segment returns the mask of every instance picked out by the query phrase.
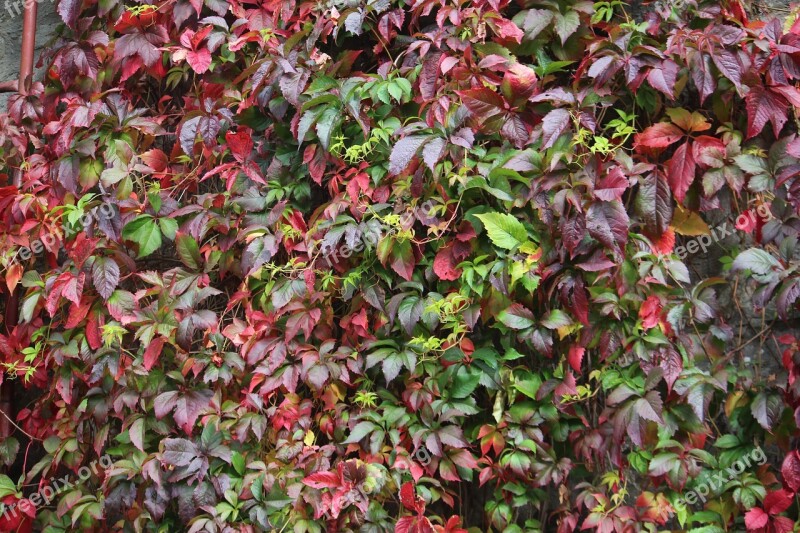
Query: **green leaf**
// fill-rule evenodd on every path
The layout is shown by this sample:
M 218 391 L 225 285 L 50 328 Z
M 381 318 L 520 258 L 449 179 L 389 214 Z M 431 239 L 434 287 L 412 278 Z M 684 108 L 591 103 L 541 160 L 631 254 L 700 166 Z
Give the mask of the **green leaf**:
M 510 214 L 493 213 L 495 212 L 476 215 L 484 225 L 490 239 L 495 246 L 505 249 L 510 250 L 520 245 L 528 240 L 527 232 L 522 223 Z
M 170 240 L 174 240 L 178 229 L 178 222 L 171 218 L 161 218 L 158 220 L 162 233 Z
M 729 449 L 738 447 L 742 445 L 742 444 L 738 437 L 730 434 L 726 434 L 721 437 L 715 441 L 714 446 L 718 448 L 725 449 Z
M 8 467 L 13 465 L 19 450 L 19 443 L 15 437 L 6 437 L 4 440 L 0 441 L 0 462 Z
M 350 434 L 343 444 L 357 443 L 378 427 L 377 425 L 372 422 L 368 421 L 361 421 L 355 426 Z
M 265 502 L 267 506 L 277 509 L 283 509 L 295 502 L 294 498 L 289 497 L 284 491 L 280 490 L 276 484 L 266 497 Z
M 394 80 L 394 83 L 400 87 L 403 92 L 406 96 L 406 97 L 410 99 L 412 95 L 412 85 L 408 79 L 400 77 Z
M 517 391 L 532 399 L 537 400 L 536 395 L 541 385 L 541 380 L 538 376 L 534 376 L 530 379 L 517 381 L 514 385 Z
M 394 82 L 390 82 L 387 88 L 389 93 L 398 103 L 402 100 L 403 92 L 400 86 Z
M 767 274 L 773 267 L 778 268 L 782 268 L 780 264 L 772 255 L 761 249 L 753 248 L 740 253 L 733 262 L 732 271 L 749 270 L 757 274 L 762 275 Z
M 246 461 L 243 455 L 238 452 L 234 451 L 231 456 L 232 464 L 238 474 L 243 476 L 246 470 Z
M 16 486 L 13 482 L 8 476 L 4 475 L 0 475 L 0 499 L 10 495 L 15 495 L 17 492 Z
M 580 25 L 579 14 L 573 10 L 569 10 L 566 14 L 556 13 L 555 16 L 555 29 L 561 40 L 562 44 L 574 33 L 575 33 Z
M 541 320 L 541 325 L 549 329 L 556 329 L 567 326 L 572 325 L 572 320 L 567 314 L 560 310 L 555 309 L 550 312 Z
M 535 325 L 535 320 L 532 312 L 528 309 L 518 303 L 514 303 L 509 307 L 498 314 L 498 320 L 508 327 L 517 330 L 521 330 L 529 328 Z
M 202 259 L 200 254 L 198 245 L 194 238 L 190 235 L 182 233 L 178 233 L 175 240 L 177 253 L 183 263 L 188 267 L 194 270 L 200 270 L 202 263 Z
M 145 433 L 145 418 L 140 417 L 131 424 L 128 431 L 130 440 L 139 450 L 144 451 Z
M 140 215 L 124 227 L 122 233 L 123 238 L 137 243 L 139 248 L 138 257 L 144 257 L 152 253 L 161 247 L 162 241 L 161 232 L 154 218 L 150 215 Z
M 341 118 L 341 113 L 339 109 L 333 108 L 328 108 L 322 115 L 316 123 L 316 132 L 322 146 L 325 150 L 329 149 L 333 131 L 334 131 Z
M 751 406 L 751 413 L 757 421 L 765 430 L 770 431 L 779 417 L 783 410 L 784 404 L 780 396 L 761 392 L 756 395 Z
M 461 366 L 458 370 L 453 380 L 452 386 L 449 389 L 451 397 L 461 399 L 470 396 L 478 386 L 480 379 L 480 372 L 471 372 L 466 366 Z

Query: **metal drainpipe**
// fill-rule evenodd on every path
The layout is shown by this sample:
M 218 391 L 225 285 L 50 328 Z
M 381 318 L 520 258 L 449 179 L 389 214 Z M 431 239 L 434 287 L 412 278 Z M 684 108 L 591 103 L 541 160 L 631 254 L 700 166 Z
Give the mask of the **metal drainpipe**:
M 38 0 L 24 0 L 23 28 L 21 48 L 20 71 L 17 87 L 19 94 L 24 95 L 28 93 L 32 80 L 38 5 Z M 7 417 L 13 416 L 13 401 L 11 385 L 6 379 L 0 386 L 0 408 L 7 416 L 0 416 L 0 441 L 11 434 L 11 426 Z M 16 326 L 19 297 L 19 286 L 10 294 L 6 304 L 6 319 L 6 328 L 9 332 Z M 14 175 L 14 184 L 17 188 L 21 188 L 22 174 L 19 169 Z M 0 90 L 13 90 L 13 82 L 0 83 Z
M 37 18 L 38 0 L 25 0 L 25 6 L 23 16 L 23 29 L 21 51 L 19 89 L 20 94 L 26 94 L 30 87 L 33 69 Z

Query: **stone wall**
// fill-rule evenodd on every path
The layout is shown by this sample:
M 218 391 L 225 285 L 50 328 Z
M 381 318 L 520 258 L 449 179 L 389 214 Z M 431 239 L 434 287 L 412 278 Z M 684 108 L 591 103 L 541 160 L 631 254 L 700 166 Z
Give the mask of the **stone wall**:
M 17 0 L 0 0 L 0 82 L 18 79 L 19 74 L 20 52 L 22 32 L 22 4 Z M 51 43 L 55 35 L 56 29 L 61 20 L 55 9 L 56 3 L 52 0 L 39 0 L 37 19 L 37 29 L 34 79 L 41 78 L 41 68 L 36 68 L 40 54 L 47 44 Z M 0 94 L 0 110 L 5 110 L 9 94 Z

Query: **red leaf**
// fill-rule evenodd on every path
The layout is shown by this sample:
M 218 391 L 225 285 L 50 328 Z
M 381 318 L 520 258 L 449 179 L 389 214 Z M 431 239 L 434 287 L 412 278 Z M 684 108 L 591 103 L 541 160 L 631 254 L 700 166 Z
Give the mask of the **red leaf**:
M 756 86 L 751 88 L 745 99 L 748 116 L 748 126 L 747 139 L 759 135 L 768 121 L 772 123 L 775 138 L 779 136 L 780 132 L 787 120 L 788 102 L 781 96 L 764 87 Z
M 668 181 L 675 197 L 679 203 L 683 203 L 687 191 L 695 179 L 696 165 L 689 141 L 680 146 L 667 164 L 667 173 Z
M 639 318 L 641 318 L 643 322 L 643 328 L 646 330 L 651 329 L 657 325 L 659 321 L 662 308 L 660 299 L 654 295 L 650 295 L 645 301 L 640 308 L 639 313 Z
M 139 155 L 139 156 L 146 165 L 157 172 L 163 172 L 166 168 L 168 164 L 168 159 L 165 153 L 161 150 L 156 148 L 147 151 Z
M 748 531 L 758 530 L 765 527 L 769 520 L 768 515 L 760 508 L 756 507 L 747 512 L 745 516 L 745 523 Z
M 420 513 L 424 512 L 425 506 L 424 500 L 421 497 L 417 496 L 414 483 L 410 482 L 406 482 L 401 487 L 399 495 L 401 503 L 407 510 Z
M 316 489 L 331 488 L 335 488 L 341 485 L 340 479 L 338 474 L 334 472 L 318 472 L 308 476 L 303 479 L 303 483 L 311 487 Z
M 92 313 L 90 316 L 86 326 L 86 338 L 90 346 L 93 350 L 97 350 L 102 344 L 100 327 L 98 314 Z
M 698 165 L 705 167 L 711 167 L 718 168 L 723 166 L 726 156 L 725 146 L 720 139 L 706 135 L 702 135 L 694 139 L 693 147 L 693 156 Z
M 581 372 L 581 365 L 585 352 L 585 348 L 581 346 L 577 345 L 572 345 L 569 350 L 568 361 L 571 367 L 577 372 Z
M 460 278 L 462 271 L 455 267 L 458 263 L 453 255 L 453 248 L 452 243 L 439 250 L 434 260 L 433 269 L 436 274 L 440 279 L 448 281 L 454 281 Z
M 795 107 L 800 107 L 800 92 L 796 87 L 789 85 L 775 85 L 770 87 L 771 91 L 779 93 Z
M 652 239 L 652 248 L 653 252 L 662 255 L 668 255 L 674 250 L 675 242 L 675 231 L 670 227 L 658 237 Z
M 235 133 L 228 131 L 225 136 L 229 149 L 236 160 L 241 163 L 248 159 L 251 154 L 253 147 L 253 143 L 252 132 L 246 129 L 241 129 Z
M 524 35 L 521 29 L 515 25 L 512 21 L 502 18 L 488 18 L 488 23 L 494 30 L 497 35 L 502 39 L 510 40 L 518 44 L 521 43 L 522 38 Z
M 764 500 L 763 505 L 766 512 L 771 515 L 776 515 L 786 510 L 792 503 L 794 499 L 794 494 L 782 489 L 769 493 Z
M 6 276 L 5 277 L 6 285 L 9 291 L 9 293 L 13 292 L 18 283 L 21 279 L 24 272 L 24 269 L 22 265 L 18 263 L 15 263 L 8 267 Z
M 210 51 L 206 48 L 202 48 L 196 51 L 192 50 L 187 51 L 187 61 L 194 71 L 199 74 L 205 73 L 210 67 L 212 60 Z
M 649 127 L 640 133 L 635 135 L 634 140 L 634 146 L 637 150 L 639 147 L 652 148 L 664 148 L 678 141 L 683 137 L 684 133 L 673 124 L 662 122 Z
M 64 285 L 62 295 L 67 299 L 78 305 L 82 295 L 85 277 L 85 273 L 81 272 L 78 276 L 71 277 Z
M 777 516 L 772 518 L 772 524 L 775 533 L 789 533 L 793 531 L 795 524 L 793 520 L 787 517 L 781 516 Z
M 88 298 L 83 298 L 80 305 L 74 303 L 70 305 L 70 308 L 67 322 L 65 323 L 65 327 L 69 329 L 77 327 L 84 319 L 93 303 L 92 299 L 87 297 Z
M 152 340 L 144 352 L 143 361 L 145 369 L 150 370 L 157 360 L 161 353 L 166 340 L 165 337 L 159 336 Z
M 536 91 L 536 76 L 533 70 L 519 63 L 515 63 L 505 73 L 501 87 L 504 96 L 515 105 L 520 105 L 526 101 Z
M 434 533 L 433 527 L 430 521 L 424 516 L 420 517 L 408 516 L 399 519 L 395 527 L 395 533 Z
M 785 458 L 782 465 L 781 470 L 785 485 L 795 492 L 800 491 L 800 452 L 793 450 Z

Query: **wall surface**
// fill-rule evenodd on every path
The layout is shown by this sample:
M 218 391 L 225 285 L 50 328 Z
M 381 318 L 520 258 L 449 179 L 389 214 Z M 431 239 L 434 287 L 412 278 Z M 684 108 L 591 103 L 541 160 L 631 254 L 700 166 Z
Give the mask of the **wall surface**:
M 22 31 L 21 3 L 18 10 L 14 4 L 20 0 L 0 0 L 0 82 L 18 79 L 19 73 L 20 51 Z M 40 54 L 45 47 L 54 38 L 56 27 L 62 22 L 55 10 L 56 2 L 49 0 L 40 0 L 38 9 L 35 63 L 36 67 Z M 0 94 L 0 111 L 5 111 L 8 98 L 8 94 Z M 36 68 L 34 80 L 41 77 L 41 68 Z

